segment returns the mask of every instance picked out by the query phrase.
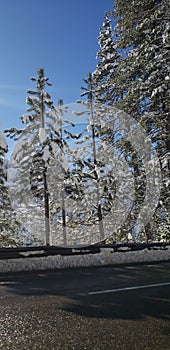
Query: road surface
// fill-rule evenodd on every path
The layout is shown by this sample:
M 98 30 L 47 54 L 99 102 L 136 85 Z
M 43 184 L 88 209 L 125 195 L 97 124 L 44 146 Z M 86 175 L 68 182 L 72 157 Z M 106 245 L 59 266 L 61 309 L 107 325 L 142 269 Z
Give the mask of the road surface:
M 0 274 L 0 349 L 5 350 L 120 350 L 170 350 L 170 277 L 169 262 L 164 263 L 144 264 L 67 269 L 63 270 Z

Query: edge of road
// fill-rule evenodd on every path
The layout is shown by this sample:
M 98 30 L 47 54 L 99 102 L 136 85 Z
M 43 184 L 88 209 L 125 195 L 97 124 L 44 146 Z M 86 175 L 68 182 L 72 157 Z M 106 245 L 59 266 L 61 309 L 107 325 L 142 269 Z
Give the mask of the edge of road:
M 115 252 L 111 249 L 101 249 L 101 252 L 97 254 L 93 254 L 72 256 L 61 256 L 61 255 L 42 257 L 37 257 L 14 259 L 8 259 L 0 260 L 0 273 L 16 272 L 29 271 L 37 271 L 59 269 L 96 266 L 117 265 L 139 263 L 170 262 L 170 246 L 165 249 L 151 250 L 145 249 L 141 251 L 125 252 Z

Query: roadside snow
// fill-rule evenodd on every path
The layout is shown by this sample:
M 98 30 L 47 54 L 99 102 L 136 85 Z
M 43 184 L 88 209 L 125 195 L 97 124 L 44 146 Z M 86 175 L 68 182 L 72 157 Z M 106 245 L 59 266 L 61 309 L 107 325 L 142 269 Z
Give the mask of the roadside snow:
M 162 250 L 147 250 L 121 253 L 112 253 L 113 249 L 102 249 L 101 253 L 75 256 L 59 256 L 61 255 L 36 258 L 26 258 L 12 259 L 0 260 L 0 272 L 26 271 L 38 270 L 53 269 L 70 268 L 77 267 L 94 266 L 98 266 L 114 264 L 118 264 L 143 262 L 166 261 L 170 260 L 170 246 L 168 249 Z

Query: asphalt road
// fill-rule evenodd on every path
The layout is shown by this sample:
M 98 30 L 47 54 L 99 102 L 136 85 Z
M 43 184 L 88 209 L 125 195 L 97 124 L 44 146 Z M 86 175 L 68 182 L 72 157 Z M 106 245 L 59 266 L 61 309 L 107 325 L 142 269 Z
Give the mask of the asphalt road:
M 69 269 L 61 270 L 0 274 L 0 349 L 5 350 L 105 350 L 170 350 L 170 272 L 169 268 L 170 264 L 166 263 L 113 266 Z

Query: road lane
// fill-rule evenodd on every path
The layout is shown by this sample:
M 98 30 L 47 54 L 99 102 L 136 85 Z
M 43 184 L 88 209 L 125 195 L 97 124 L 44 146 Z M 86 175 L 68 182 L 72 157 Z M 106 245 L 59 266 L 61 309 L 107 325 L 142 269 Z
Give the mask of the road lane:
M 169 268 L 170 264 L 168 263 L 140 264 L 112 266 L 91 267 L 70 269 L 66 269 L 46 271 L 18 272 L 2 274 L 0 272 L 0 296 L 2 292 L 9 295 L 23 295 L 50 294 L 54 295 L 55 294 L 86 293 L 98 290 L 130 287 L 138 285 L 144 285 L 158 283 L 170 282 L 170 270 Z
M 169 305 L 170 285 L 162 285 L 170 280 L 169 263 L 161 263 L 157 264 L 147 264 L 85 268 L 65 270 L 18 273 L 0 274 L 0 350 L 30 350 L 34 349 L 43 350 L 70 350 L 74 349 L 81 350 L 108 350 L 169 350 L 170 346 L 169 332 L 170 318 Z M 89 295 L 89 291 L 109 290 L 118 288 L 131 288 L 127 291 L 107 294 Z M 158 287 L 139 289 L 132 289 L 133 287 L 147 284 L 163 284 Z
M 134 290 L 141 289 L 150 288 L 154 288 L 164 286 L 169 286 L 170 284 L 170 282 L 166 282 L 164 283 L 160 283 L 148 285 L 144 285 L 129 287 L 119 288 L 108 290 L 104 290 L 89 292 L 87 293 L 90 295 L 102 294 L 118 292 Z

